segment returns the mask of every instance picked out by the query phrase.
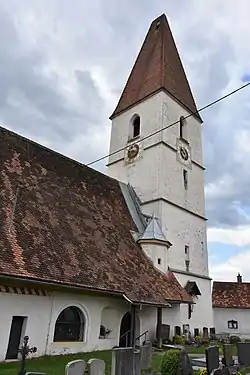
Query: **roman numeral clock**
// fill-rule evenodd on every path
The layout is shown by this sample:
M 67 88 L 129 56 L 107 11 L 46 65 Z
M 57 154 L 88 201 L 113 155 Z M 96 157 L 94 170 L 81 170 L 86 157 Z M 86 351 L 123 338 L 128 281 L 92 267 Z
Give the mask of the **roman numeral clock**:
M 186 142 L 180 139 L 177 139 L 177 160 L 188 168 L 191 169 L 192 169 L 191 155 L 191 149 L 190 145 Z

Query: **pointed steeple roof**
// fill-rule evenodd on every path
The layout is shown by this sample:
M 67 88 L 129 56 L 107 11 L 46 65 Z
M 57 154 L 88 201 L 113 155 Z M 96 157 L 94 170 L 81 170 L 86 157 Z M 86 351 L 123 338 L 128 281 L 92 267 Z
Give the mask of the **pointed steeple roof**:
M 117 106 L 110 118 L 110 120 L 125 110 L 143 100 L 149 96 L 163 89 L 190 112 L 194 114 L 202 122 L 200 115 L 196 113 L 197 111 L 196 105 L 186 76 L 166 17 L 167 15 L 163 14 L 153 21 L 150 27 L 133 68 L 121 96 Z
M 156 217 L 154 214 L 152 218 L 149 222 L 144 232 L 140 237 L 138 240 L 138 242 L 151 241 L 163 242 L 169 246 L 171 246 L 171 244 L 166 238 Z

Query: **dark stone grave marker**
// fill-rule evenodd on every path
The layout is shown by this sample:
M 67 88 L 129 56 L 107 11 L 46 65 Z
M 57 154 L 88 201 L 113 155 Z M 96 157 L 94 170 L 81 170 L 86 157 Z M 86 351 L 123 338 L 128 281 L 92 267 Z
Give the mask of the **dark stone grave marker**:
M 249 342 L 245 342 L 243 343 L 237 343 L 238 361 L 240 365 L 250 366 L 250 344 Z
M 227 366 L 233 366 L 234 364 L 232 353 L 232 345 L 230 344 L 225 344 L 223 345 L 223 349 L 224 365 Z
M 211 375 L 212 371 L 219 368 L 219 347 L 217 346 L 211 346 L 205 350 L 206 357 L 206 361 L 207 373 Z

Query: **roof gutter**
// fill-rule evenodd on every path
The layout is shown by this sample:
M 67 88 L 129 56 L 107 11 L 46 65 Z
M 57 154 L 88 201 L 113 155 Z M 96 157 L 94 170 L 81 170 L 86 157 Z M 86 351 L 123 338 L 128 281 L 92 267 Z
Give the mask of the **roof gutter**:
M 158 304 L 147 302 L 133 301 L 128 298 L 125 294 L 125 293 L 107 290 L 86 287 L 73 284 L 66 284 L 60 283 L 53 281 L 44 281 L 40 279 L 35 280 L 31 278 L 19 276 L 9 276 L 4 274 L 0 274 L 0 280 L 2 279 L 8 281 L 8 280 L 20 282 L 21 281 L 25 281 L 31 284 L 36 285 L 41 285 L 45 287 L 51 286 L 60 287 L 63 289 L 69 289 L 85 291 L 111 295 L 111 296 L 122 297 L 128 302 L 131 304 L 145 305 L 166 307 L 171 307 L 171 306 L 168 302 L 165 304 Z

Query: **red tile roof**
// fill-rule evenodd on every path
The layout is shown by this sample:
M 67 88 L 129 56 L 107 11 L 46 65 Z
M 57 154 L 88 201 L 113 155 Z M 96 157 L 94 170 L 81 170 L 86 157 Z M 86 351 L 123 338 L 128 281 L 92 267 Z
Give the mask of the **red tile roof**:
M 228 282 L 219 282 L 215 281 L 213 284 L 213 290 L 212 295 L 213 307 L 222 308 L 250 308 L 250 283 Z
M 123 111 L 162 89 L 166 91 L 190 112 L 195 114 L 197 112 L 197 108 L 180 58 L 165 14 L 153 21 L 147 34 L 138 56 L 116 108 L 110 118 L 111 119 Z M 200 114 L 195 115 L 201 121 Z
M 136 230 L 123 196 L 119 182 L 90 168 L 36 144 L 4 129 L 0 130 L 0 275 L 28 278 L 34 280 L 79 286 L 83 288 L 124 294 L 134 302 L 164 304 L 168 301 L 190 301 L 190 297 L 171 274 L 167 276 L 156 270 L 132 237 L 131 230 Z

